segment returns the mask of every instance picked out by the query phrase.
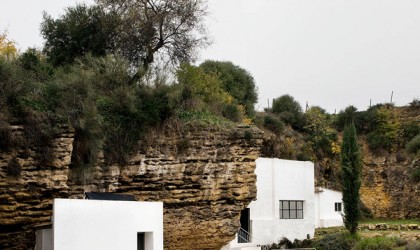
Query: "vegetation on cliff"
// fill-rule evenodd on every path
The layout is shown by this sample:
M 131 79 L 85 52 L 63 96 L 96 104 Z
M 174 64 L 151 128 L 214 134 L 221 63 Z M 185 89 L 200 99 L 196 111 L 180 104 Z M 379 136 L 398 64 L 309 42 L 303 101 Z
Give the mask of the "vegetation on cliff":
M 231 123 L 249 121 L 253 114 L 253 106 L 257 100 L 257 92 L 254 80 L 248 71 L 230 62 L 207 61 L 199 66 L 192 65 L 197 50 L 205 45 L 207 40 L 203 23 L 206 7 L 203 1 L 134 1 L 99 1 L 93 6 L 79 5 L 68 8 L 62 17 L 55 19 L 45 14 L 41 30 L 46 42 L 43 50 L 30 49 L 20 54 L 5 34 L 1 36 L 0 65 L 0 149 L 6 151 L 13 148 L 17 142 L 13 141 L 9 127 L 12 124 L 23 124 L 27 135 L 26 143 L 37 144 L 43 158 L 38 161 L 43 165 L 51 164 L 51 140 L 62 126 L 70 126 L 75 132 L 74 150 L 72 157 L 72 167 L 82 167 L 94 164 L 99 151 L 103 151 L 107 163 L 126 164 L 128 155 L 136 146 L 137 141 L 143 137 L 149 129 L 172 123 L 227 126 Z

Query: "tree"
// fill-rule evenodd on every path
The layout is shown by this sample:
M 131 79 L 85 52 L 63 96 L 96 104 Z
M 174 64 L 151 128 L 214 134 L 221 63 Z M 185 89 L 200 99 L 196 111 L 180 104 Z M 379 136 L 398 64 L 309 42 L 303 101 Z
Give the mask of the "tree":
M 336 153 L 334 151 L 336 136 L 336 130 L 330 126 L 331 122 L 328 115 L 325 110 L 317 106 L 312 106 L 305 114 L 306 124 L 304 128 L 309 134 L 309 142 L 315 152 L 320 153 L 324 152 L 330 154 Z
M 343 133 L 343 140 L 341 148 L 341 162 L 342 174 L 343 190 L 344 216 L 344 224 L 351 234 L 355 234 L 357 229 L 359 218 L 360 218 L 359 203 L 360 196 L 359 191 L 361 185 L 361 181 L 360 179 L 362 162 L 361 161 L 359 145 L 358 144 L 356 130 L 353 122 L 352 124 L 346 126 Z
M 116 43 L 119 51 L 125 58 L 147 70 L 155 60 L 157 53 L 175 65 L 181 62 L 189 62 L 195 59 L 196 51 L 207 44 L 207 39 L 204 26 L 204 17 L 206 13 L 206 6 L 202 0 L 95 0 L 99 5 L 111 13 L 115 13 L 122 19 L 117 29 Z
M 291 125 L 296 129 L 301 129 L 302 125 L 302 115 L 303 115 L 301 106 L 300 105 L 291 95 L 286 94 L 274 99 L 273 102 L 271 111 L 274 113 L 279 115 L 287 124 Z
M 356 116 L 357 108 L 351 105 L 347 107 L 346 107 L 344 111 L 343 110 L 339 112 L 339 113 L 336 117 L 335 122 L 336 127 L 341 130 L 345 127 L 344 126 L 353 122 L 356 124 Z
M 257 90 L 254 79 L 248 71 L 236 65 L 231 62 L 225 61 L 214 61 L 208 60 L 203 62 L 199 67 L 203 69 L 206 73 L 214 73 L 218 74 L 220 79 L 222 82 L 222 86 L 225 91 L 235 98 L 237 102 L 245 107 L 245 111 L 248 116 L 252 116 L 254 113 L 254 104 L 257 102 L 258 98 Z
M 177 78 L 178 82 L 182 89 L 181 97 L 183 102 L 184 109 L 192 109 L 199 110 L 203 108 L 208 108 L 208 106 L 214 106 L 218 104 L 225 104 L 230 102 L 231 96 L 223 90 L 221 81 L 218 76 L 214 73 L 205 73 L 203 69 L 199 67 L 194 66 L 187 64 L 182 64 L 180 68 L 177 72 Z
M 57 19 L 54 19 L 44 12 L 43 21 L 41 25 L 41 33 L 45 40 L 44 50 L 50 62 L 55 66 L 59 66 L 73 63 L 75 59 L 89 53 L 95 56 L 103 56 L 108 52 L 113 52 L 115 48 L 113 39 L 116 35 L 116 29 L 119 22 L 119 17 L 111 12 L 106 12 L 98 6 L 87 6 L 82 4 L 74 7 L 69 7 L 64 15 Z
M 4 57 L 6 60 L 10 60 L 15 58 L 17 56 L 17 52 L 16 43 L 13 41 L 7 38 L 7 32 L 2 33 L 4 34 L 0 34 L 0 57 Z

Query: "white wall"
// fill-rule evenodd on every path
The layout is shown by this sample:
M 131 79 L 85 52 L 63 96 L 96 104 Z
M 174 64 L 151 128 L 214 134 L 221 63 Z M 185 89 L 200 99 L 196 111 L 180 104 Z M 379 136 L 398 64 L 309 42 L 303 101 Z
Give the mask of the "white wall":
M 96 200 L 54 199 L 53 211 L 54 249 L 61 250 L 90 250 L 95 249 L 108 250 L 122 249 L 133 250 L 137 249 L 137 232 L 146 232 L 146 249 L 151 250 L 163 250 L 163 202 L 157 202 L 114 201 Z
M 286 237 L 292 241 L 295 239 L 305 239 L 308 233 L 313 238 L 315 228 L 314 179 L 314 166 L 312 162 L 293 161 L 289 160 L 283 160 L 272 158 L 258 158 L 256 162 L 257 188 L 257 200 L 252 202 L 249 206 L 250 210 L 251 230 L 252 242 L 256 244 L 270 244 L 274 242 L 278 242 L 282 237 Z M 303 219 L 280 219 L 279 204 L 279 200 L 303 200 L 304 214 Z
M 318 192 L 315 194 L 316 212 L 316 218 L 315 225 L 317 228 L 321 227 L 325 227 L 342 226 L 344 225 L 341 213 L 344 213 L 344 206 L 342 203 L 342 212 L 335 212 L 335 202 L 342 202 L 342 193 L 337 191 L 332 190 L 323 188 L 318 188 Z
M 53 232 L 52 228 L 43 228 L 45 229 L 40 229 L 36 230 L 36 239 L 35 250 L 53 250 Z

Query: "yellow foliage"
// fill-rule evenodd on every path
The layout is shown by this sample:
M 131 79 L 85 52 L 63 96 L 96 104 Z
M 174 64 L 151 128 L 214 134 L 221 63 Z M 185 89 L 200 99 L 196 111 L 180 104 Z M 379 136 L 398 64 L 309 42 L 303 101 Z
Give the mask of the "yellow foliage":
M 244 123 L 242 124 L 248 125 L 252 125 L 252 119 L 246 117 L 244 118 L 243 118 L 242 122 Z
M 13 41 L 8 39 L 7 36 L 6 32 L 2 33 L 4 34 L 0 34 L 0 56 L 6 58 L 6 60 L 10 60 L 16 58 L 17 54 L 17 52 L 16 43 Z
M 339 144 L 339 143 L 333 141 L 332 143 L 331 141 L 331 150 L 333 154 L 338 155 L 341 153 L 341 148 Z

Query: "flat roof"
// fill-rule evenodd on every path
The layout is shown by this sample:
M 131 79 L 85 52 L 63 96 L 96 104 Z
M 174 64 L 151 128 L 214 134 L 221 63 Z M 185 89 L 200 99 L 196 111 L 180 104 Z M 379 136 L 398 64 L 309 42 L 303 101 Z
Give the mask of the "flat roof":
M 106 200 L 125 201 L 136 201 L 133 195 L 123 194 L 112 193 L 100 192 L 86 192 L 85 195 L 86 195 L 86 199 L 93 200 Z

